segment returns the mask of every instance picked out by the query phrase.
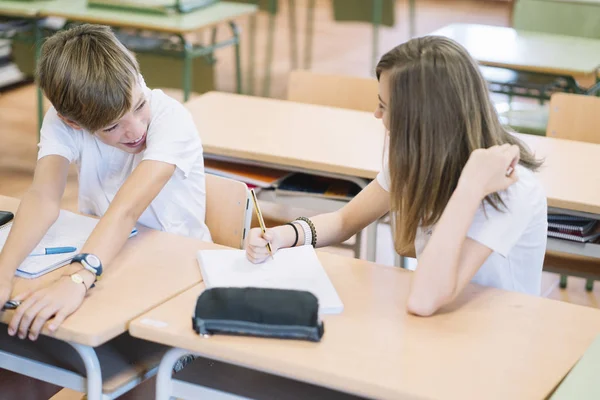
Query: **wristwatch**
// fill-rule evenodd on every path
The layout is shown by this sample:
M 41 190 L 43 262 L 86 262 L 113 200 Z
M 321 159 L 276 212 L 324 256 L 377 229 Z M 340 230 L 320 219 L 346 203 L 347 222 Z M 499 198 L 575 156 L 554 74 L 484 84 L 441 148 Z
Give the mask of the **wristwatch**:
M 100 260 L 96 255 L 87 253 L 81 253 L 72 258 L 71 263 L 78 262 L 87 270 L 95 275 L 96 281 L 101 279 L 102 274 L 103 270 L 102 264 Z M 96 285 L 93 283 L 90 288 L 92 288 Z

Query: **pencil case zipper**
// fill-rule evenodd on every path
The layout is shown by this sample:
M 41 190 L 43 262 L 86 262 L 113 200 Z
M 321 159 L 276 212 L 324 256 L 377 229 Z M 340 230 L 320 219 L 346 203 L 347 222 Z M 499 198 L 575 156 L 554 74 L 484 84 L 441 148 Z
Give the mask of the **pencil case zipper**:
M 222 333 L 226 334 L 291 339 L 303 339 L 318 342 L 322 336 L 324 329 L 322 323 L 315 327 L 263 324 L 243 321 L 214 320 L 210 319 L 193 318 L 193 325 L 196 332 L 201 335 L 209 335 L 213 333 Z

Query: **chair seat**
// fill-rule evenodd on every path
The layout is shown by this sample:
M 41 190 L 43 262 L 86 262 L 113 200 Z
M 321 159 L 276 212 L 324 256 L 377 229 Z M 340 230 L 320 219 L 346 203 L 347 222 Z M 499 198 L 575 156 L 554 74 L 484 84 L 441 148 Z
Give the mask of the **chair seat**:
M 100 363 L 103 380 L 103 393 L 108 394 L 115 392 L 120 388 L 136 380 L 140 380 L 159 365 L 161 359 L 168 347 L 133 338 L 128 334 L 124 334 L 96 348 L 95 349 Z M 18 355 L 85 376 L 85 368 L 81 359 L 74 349 L 67 343 L 45 336 L 40 336 L 36 342 L 10 337 L 5 333 L 0 335 L 0 349 L 10 349 L 10 353 Z

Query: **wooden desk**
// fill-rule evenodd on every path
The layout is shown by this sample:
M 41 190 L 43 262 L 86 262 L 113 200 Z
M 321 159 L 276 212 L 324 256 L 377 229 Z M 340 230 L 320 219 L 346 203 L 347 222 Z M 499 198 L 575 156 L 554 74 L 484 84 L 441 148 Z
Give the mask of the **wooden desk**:
M 185 104 L 193 116 L 203 141 L 205 157 L 245 163 L 266 165 L 298 172 L 306 172 L 318 175 L 331 175 L 335 177 L 371 179 L 375 178 L 382 166 L 385 136 L 383 125 L 371 113 L 344 109 L 216 92 L 209 92 Z M 600 174 L 589 173 L 600 158 L 600 145 L 522 134 L 517 134 L 537 155 L 546 159 L 538 175 L 546 190 L 549 206 L 562 212 L 581 213 L 600 219 Z M 556 239 L 549 239 L 549 250 L 558 252 L 600 258 L 600 246 L 592 244 L 582 244 Z M 373 248 L 369 245 L 368 260 L 375 260 Z M 369 230 L 369 243 L 374 242 L 374 229 Z
M 266 165 L 281 169 L 349 180 L 364 188 L 370 179 L 375 178 L 382 165 L 385 133 L 382 123 L 371 113 L 278 100 L 230 94 L 219 92 L 209 92 L 185 104 L 192 114 L 202 139 L 205 157 L 252 164 Z M 376 224 L 371 224 L 367 229 L 367 259 L 374 261 L 376 256 Z M 336 202 L 338 208 L 341 202 Z
M 206 157 L 258 163 L 301 172 L 323 173 L 346 177 L 374 179 L 382 166 L 385 131 L 381 122 L 373 117 L 372 113 L 262 98 L 215 92 L 209 92 L 186 103 L 186 107 L 192 114 L 201 136 Z
M 241 60 L 239 48 L 240 32 L 234 20 L 238 18 L 256 13 L 259 8 L 254 4 L 241 4 L 224 1 L 184 14 L 162 15 L 141 12 L 137 13 L 126 10 L 121 10 L 112 8 L 88 7 L 86 1 L 60 0 L 51 2 L 40 10 L 40 17 L 61 17 L 71 21 L 77 22 L 108 25 L 119 28 L 131 28 L 175 35 L 179 41 L 177 49 L 173 49 L 173 42 L 164 48 L 152 49 L 151 52 L 183 58 L 183 80 L 184 102 L 188 99 L 191 91 L 192 73 L 192 59 L 204 56 L 210 56 L 216 49 L 227 46 L 234 46 L 236 63 L 235 63 L 237 86 L 237 91 L 241 94 L 242 86 Z M 228 22 L 232 33 L 232 38 L 216 42 L 216 32 L 213 32 L 213 39 L 210 44 L 193 46 L 184 36 L 187 34 L 205 29 L 215 29 L 216 25 Z
M 545 137 L 533 135 L 518 135 L 535 153 L 539 157 L 544 158 L 544 163 L 537 175 L 541 181 L 547 194 L 549 207 L 600 215 L 600 174 L 594 173 L 593 167 L 600 158 L 600 145 L 596 144 Z
M 69 20 L 88 23 L 109 25 L 119 27 L 134 28 L 174 34 L 183 34 L 195 32 L 202 29 L 213 27 L 226 21 L 252 14 L 257 11 L 257 6 L 250 4 L 242 4 L 224 1 L 184 14 L 162 15 L 153 13 L 135 12 L 128 10 L 121 10 L 113 8 L 93 7 L 88 7 L 86 1 L 60 0 L 48 2 L 46 6 L 40 9 L 40 16 L 47 16 L 62 17 Z
M 451 24 L 430 34 L 449 37 L 464 46 L 475 59 L 482 65 L 532 72 L 571 76 L 595 76 L 600 63 L 600 40 L 577 37 L 571 37 L 545 33 L 517 30 L 510 28 L 469 24 Z
M 98 360 L 93 349 L 126 332 L 130 321 L 136 317 L 200 282 L 201 276 L 196 258 L 196 250 L 220 248 L 216 245 L 198 240 L 142 228 L 137 236 L 128 240 L 127 244 L 107 269 L 102 281 L 90 293 L 79 310 L 68 318 L 52 337 L 84 349 L 89 356 Z M 14 295 L 29 289 L 38 287 L 56 278 L 63 272 L 59 269 L 38 279 L 32 280 L 16 278 Z M 0 196 L 0 209 L 16 211 L 19 201 L 8 197 Z M 0 313 L 0 322 L 5 324 L 9 322 L 13 312 Z M 89 398 L 99 398 L 99 393 L 90 393 Z M 43 374 L 37 378 L 48 380 L 48 376 Z M 88 370 L 88 383 L 93 379 Z M 3 352 L 0 352 L 0 365 L 3 360 Z M 102 378 L 98 376 L 101 390 L 102 386 Z M 8 364 L 0 367 L 8 368 L 14 364 Z M 42 334 L 48 335 L 46 328 Z M 82 388 L 72 388 L 78 391 Z M 100 371 L 91 371 L 95 374 Z
M 200 337 L 192 330 L 191 319 L 196 299 L 204 285 L 198 285 L 130 323 L 130 333 L 136 337 L 179 348 L 209 358 L 337 390 L 372 398 L 391 399 L 542 399 L 548 396 L 579 358 L 600 331 L 600 310 L 489 288 L 470 285 L 454 306 L 430 318 L 413 317 L 405 312 L 410 272 L 396 268 L 379 266 L 360 260 L 319 252 L 319 257 L 345 305 L 344 313 L 336 316 L 324 316 L 325 334 L 321 343 L 298 342 L 224 336 Z M 169 388 L 170 370 L 168 365 L 160 364 L 169 373 L 158 378 L 161 383 L 165 377 Z
M 381 169 L 384 151 L 384 127 L 371 113 L 298 103 L 282 100 L 266 99 L 215 92 L 209 92 L 185 104 L 193 116 L 201 136 L 206 157 L 222 158 L 229 160 L 272 165 L 279 168 L 373 179 Z M 537 175 L 544 185 L 548 198 L 549 206 L 564 209 L 600 215 L 600 175 L 590 172 L 600 158 L 600 145 L 524 134 L 517 134 L 538 156 L 545 158 L 545 163 Z
M 28 1 L 10 0 L 0 0 L 0 15 L 10 17 L 28 18 L 32 18 L 36 17 L 38 13 L 40 8 L 48 4 L 48 0 Z

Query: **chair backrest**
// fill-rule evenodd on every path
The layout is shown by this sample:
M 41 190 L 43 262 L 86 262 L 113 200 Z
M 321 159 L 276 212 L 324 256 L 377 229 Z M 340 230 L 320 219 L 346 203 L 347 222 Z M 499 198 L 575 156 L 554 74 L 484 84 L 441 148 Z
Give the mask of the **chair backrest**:
M 562 93 L 557 93 L 552 95 L 550 102 L 550 110 L 546 136 L 551 137 L 573 140 L 600 144 L 600 97 Z
M 250 224 L 252 215 L 252 210 L 249 198 L 249 191 L 245 183 L 238 181 L 210 174 L 206 174 L 206 223 L 211 233 L 214 243 L 226 246 L 240 249 L 244 247 L 244 240 L 250 228 Z
M 307 71 L 300 70 L 296 70 L 291 72 L 288 84 L 288 100 L 297 102 L 344 108 L 361 111 L 365 111 L 374 112 L 378 104 L 378 83 L 376 79 L 337 75 L 319 74 Z

